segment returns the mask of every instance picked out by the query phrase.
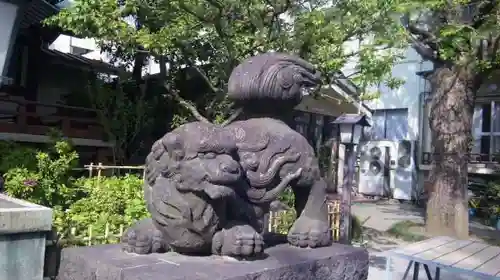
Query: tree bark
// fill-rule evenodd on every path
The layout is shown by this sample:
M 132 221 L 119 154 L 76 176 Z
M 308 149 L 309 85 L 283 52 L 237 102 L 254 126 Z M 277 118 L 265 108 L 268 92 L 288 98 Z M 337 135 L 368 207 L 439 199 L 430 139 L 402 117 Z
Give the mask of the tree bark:
M 467 193 L 468 177 L 468 155 L 471 145 L 474 102 L 476 89 L 475 74 L 464 67 L 443 67 L 435 70 L 431 77 L 432 95 L 430 116 L 429 120 L 434 151 L 434 158 L 430 174 L 431 190 L 426 212 L 426 228 L 428 233 L 435 236 L 440 235 L 452 236 L 461 239 L 468 239 L 469 230 Z

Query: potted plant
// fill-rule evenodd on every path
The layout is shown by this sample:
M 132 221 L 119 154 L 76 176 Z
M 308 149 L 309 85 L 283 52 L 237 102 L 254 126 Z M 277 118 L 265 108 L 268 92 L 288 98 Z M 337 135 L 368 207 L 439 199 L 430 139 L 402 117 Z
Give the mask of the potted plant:
M 494 205 L 489 208 L 490 210 L 490 224 L 498 230 L 500 230 L 500 206 Z
M 367 242 L 364 238 L 363 229 L 364 225 L 371 217 L 372 216 L 368 216 L 365 220 L 361 221 L 359 217 L 352 215 L 352 226 L 351 224 L 352 230 L 351 229 L 352 237 L 352 245 L 356 247 L 365 247 L 367 243 Z
M 471 198 L 469 201 L 469 210 L 468 208 L 469 216 L 470 218 L 475 217 L 477 213 L 477 210 L 479 206 L 479 200 L 476 198 Z

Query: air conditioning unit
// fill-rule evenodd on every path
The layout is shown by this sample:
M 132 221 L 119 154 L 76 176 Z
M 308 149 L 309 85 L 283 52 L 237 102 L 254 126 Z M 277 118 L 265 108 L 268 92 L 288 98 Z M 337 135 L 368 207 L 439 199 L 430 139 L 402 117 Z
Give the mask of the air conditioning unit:
M 387 141 L 367 141 L 360 145 L 359 181 L 358 188 L 358 193 L 369 196 L 384 196 L 388 190 L 389 182 L 388 178 L 389 156 L 389 149 Z
M 417 186 L 416 182 L 417 178 L 416 151 L 416 141 L 408 140 L 402 140 L 398 141 L 394 141 L 391 146 L 390 151 L 390 187 L 393 199 L 404 200 L 412 200 Z

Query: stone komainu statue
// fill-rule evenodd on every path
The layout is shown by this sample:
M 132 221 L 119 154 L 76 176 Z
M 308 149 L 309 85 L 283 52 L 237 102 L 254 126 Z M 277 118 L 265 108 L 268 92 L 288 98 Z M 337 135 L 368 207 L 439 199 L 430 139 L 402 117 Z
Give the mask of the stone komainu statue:
M 327 215 L 326 198 L 326 182 L 320 177 L 318 162 L 307 140 L 280 120 L 280 110 L 292 110 L 300 101 L 303 89 L 318 86 L 321 78 L 311 64 L 297 57 L 278 53 L 267 53 L 247 59 L 235 68 L 229 79 L 229 97 L 247 113 L 251 114 L 253 118 L 244 118 L 224 126 L 201 122 L 188 123 L 166 134 L 154 144 L 146 160 L 146 176 L 144 186 L 144 195 L 151 218 L 139 221 L 125 232 L 122 238 L 124 250 L 141 254 L 171 250 L 186 254 L 217 254 L 244 257 L 256 255 L 263 251 L 264 241 L 262 236 L 264 215 L 269 211 L 270 205 L 286 187 L 290 186 L 295 194 L 295 206 L 298 217 L 288 234 L 289 244 L 301 247 L 317 247 L 330 245 L 332 241 Z

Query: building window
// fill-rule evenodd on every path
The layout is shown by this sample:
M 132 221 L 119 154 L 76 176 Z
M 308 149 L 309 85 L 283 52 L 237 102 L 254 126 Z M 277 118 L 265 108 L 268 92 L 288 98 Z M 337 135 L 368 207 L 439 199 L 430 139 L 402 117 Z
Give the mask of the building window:
M 500 155 L 500 102 L 491 101 L 487 103 L 480 103 L 475 105 L 473 121 L 473 128 L 474 144 L 472 148 L 472 154 L 481 154 L 481 161 L 491 161 L 493 155 Z
M 304 136 L 315 149 L 315 150 L 319 150 L 321 146 L 325 144 L 334 138 L 336 138 L 338 129 L 336 124 L 333 124 L 335 117 L 327 116 L 316 114 L 304 112 L 296 111 L 294 118 L 294 123 L 291 127 L 295 127 L 295 130 Z
M 310 114 L 302 112 L 296 112 L 295 119 L 294 117 L 295 123 L 295 130 L 305 137 L 307 138 L 308 134 L 308 130 L 310 119 Z
M 84 55 L 91 52 L 92 50 L 87 49 L 79 47 L 73 46 L 71 46 L 70 50 L 71 54 L 83 56 Z
M 365 134 L 367 140 L 392 140 L 396 141 L 401 140 L 408 139 L 408 133 L 409 129 L 408 124 L 408 109 L 393 109 L 375 110 L 372 116 L 372 127 L 368 128 Z

